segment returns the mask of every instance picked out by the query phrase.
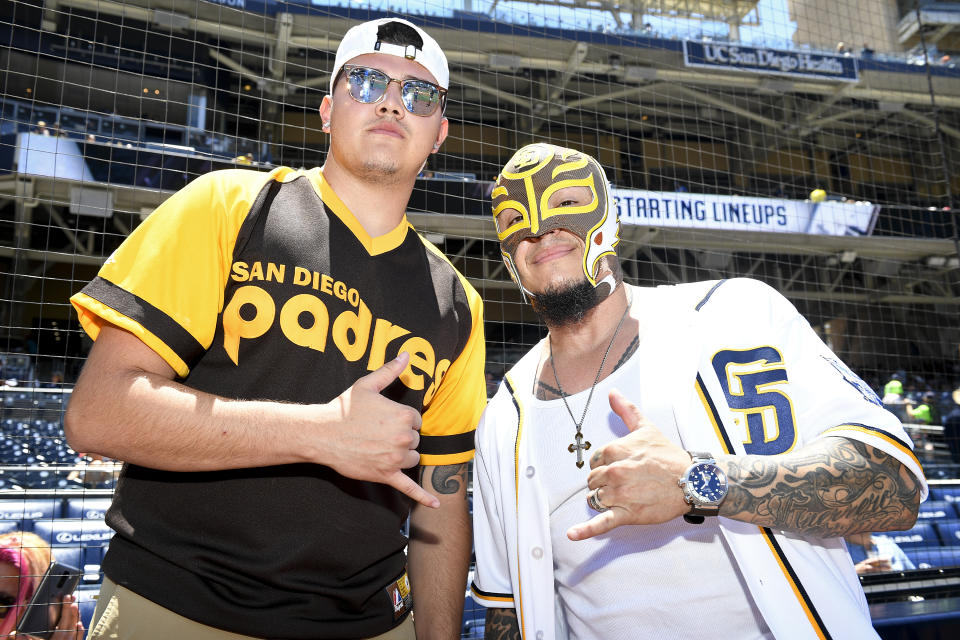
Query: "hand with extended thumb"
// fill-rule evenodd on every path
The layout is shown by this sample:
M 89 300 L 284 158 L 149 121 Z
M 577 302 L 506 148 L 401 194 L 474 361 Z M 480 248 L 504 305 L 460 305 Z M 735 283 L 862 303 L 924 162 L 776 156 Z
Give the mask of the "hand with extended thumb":
M 572 540 L 581 540 L 599 535 L 625 524 L 653 524 L 665 522 L 680 516 L 689 509 L 677 482 L 690 463 L 690 456 L 684 449 L 670 441 L 656 426 L 642 415 L 637 407 L 616 390 L 609 394 L 610 407 L 624 422 L 630 433 L 597 449 L 590 459 L 591 471 L 588 477 L 588 492 L 585 497 L 592 508 L 600 505 L 604 510 L 587 521 L 569 528 L 567 535 Z
M 418 466 L 421 417 L 419 413 L 411 407 L 392 401 L 380 393 L 401 375 L 409 364 L 409 354 L 402 351 L 398 357 L 358 380 L 330 404 L 338 408 L 340 433 L 336 450 L 330 453 L 331 461 L 326 463 L 342 475 L 355 479 L 388 484 L 426 506 L 438 507 L 440 502 L 401 470 Z

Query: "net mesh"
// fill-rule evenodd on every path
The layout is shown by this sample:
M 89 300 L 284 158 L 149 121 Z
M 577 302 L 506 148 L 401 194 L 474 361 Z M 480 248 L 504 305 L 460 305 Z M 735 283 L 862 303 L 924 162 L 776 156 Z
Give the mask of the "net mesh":
M 879 394 L 894 379 L 911 405 L 897 404 L 938 493 L 927 539 L 901 542 L 931 548 L 932 565 L 958 565 L 954 479 L 960 477 L 960 435 L 943 430 L 944 417 L 956 407 L 949 393 L 960 385 L 958 311 L 957 149 L 960 136 L 960 71 L 951 58 L 958 50 L 957 10 L 908 0 L 623 1 L 312 2 L 259 0 L 13 0 L 0 4 L 0 367 L 3 431 L 0 497 L 22 504 L 25 492 L 73 490 L 87 497 L 112 490 L 113 466 L 72 450 L 62 435 L 63 408 L 90 345 L 68 301 L 155 206 L 196 176 L 219 169 L 321 166 L 328 142 L 317 109 L 328 91 L 335 48 L 347 28 L 371 17 L 402 16 L 424 27 L 440 42 L 450 61 L 449 137 L 424 168 L 407 210 L 416 227 L 445 252 L 485 299 L 488 370 L 492 383 L 546 332 L 506 274 L 489 216 L 490 182 L 516 149 L 531 141 L 547 141 L 588 151 L 607 168 L 624 225 L 620 256 L 628 282 L 646 286 L 745 276 L 764 280 L 789 298 L 837 354 Z M 916 417 L 920 405 L 929 406 L 929 417 Z

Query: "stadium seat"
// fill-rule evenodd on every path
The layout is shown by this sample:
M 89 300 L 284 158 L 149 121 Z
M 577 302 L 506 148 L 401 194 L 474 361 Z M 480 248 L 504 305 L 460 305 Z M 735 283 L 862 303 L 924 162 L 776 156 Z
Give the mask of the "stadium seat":
M 0 521 L 0 534 L 9 533 L 20 529 L 18 522 L 14 521 Z
M 61 516 L 62 510 L 62 502 L 58 499 L 33 499 L 29 500 L 15 499 L 0 500 L 0 521 L 10 521 L 15 523 L 17 529 L 28 531 L 33 530 L 35 521 L 50 521 Z
M 960 502 L 960 486 L 937 486 L 933 487 L 930 487 L 930 499 L 932 500 L 952 502 L 955 503 Z
M 949 546 L 960 545 L 960 521 L 954 520 L 947 522 L 939 522 L 934 525 L 936 527 L 943 544 Z
M 944 500 L 930 500 L 919 505 L 918 521 L 928 521 L 948 519 L 955 519 L 959 515 L 956 510 L 954 503 Z
M 899 546 L 905 549 L 909 547 L 936 547 L 940 545 L 940 541 L 932 524 L 925 522 L 919 522 L 912 528 L 906 531 L 894 531 L 886 532 L 885 535 L 892 539 Z
M 914 564 L 917 569 L 948 567 L 953 567 L 960 566 L 960 546 L 946 546 L 944 547 L 922 548 L 919 547 L 906 549 L 905 552 Z
M 484 606 L 477 604 L 468 592 L 465 599 L 462 623 L 461 639 L 465 639 L 484 638 L 484 633 L 486 610 Z
M 74 518 L 88 520 L 103 520 L 106 512 L 112 502 L 111 498 L 88 498 L 81 497 L 77 498 L 71 498 L 67 500 L 65 512 L 65 518 Z
M 96 606 L 100 588 L 98 585 L 91 588 L 82 586 L 76 590 L 77 602 L 80 613 L 80 617 L 85 629 L 89 629 L 90 625 Z
M 73 520 L 62 519 L 58 520 L 39 522 L 34 525 L 34 532 L 47 541 L 55 548 L 55 554 L 62 547 L 72 547 L 84 550 L 83 560 L 84 564 L 100 564 L 105 549 L 114 533 L 103 521 L 93 520 Z
M 59 547 L 52 553 L 57 562 L 77 568 L 82 568 L 83 562 L 83 552 L 84 550 L 78 547 Z

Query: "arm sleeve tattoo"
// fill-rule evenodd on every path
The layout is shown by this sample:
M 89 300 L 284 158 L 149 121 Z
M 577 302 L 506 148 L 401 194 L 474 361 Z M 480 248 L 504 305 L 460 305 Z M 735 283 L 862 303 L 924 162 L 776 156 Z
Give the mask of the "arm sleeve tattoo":
M 825 537 L 841 536 L 856 532 L 910 529 L 916 520 L 921 490 L 916 478 L 900 461 L 876 448 L 855 440 L 841 437 L 824 437 L 794 453 L 775 456 L 729 456 L 724 461 L 730 484 L 728 496 L 721 506 L 721 515 L 762 526 Z
M 485 623 L 484 640 L 520 640 L 521 636 L 517 613 L 515 609 L 500 608 L 491 608 L 487 610 Z

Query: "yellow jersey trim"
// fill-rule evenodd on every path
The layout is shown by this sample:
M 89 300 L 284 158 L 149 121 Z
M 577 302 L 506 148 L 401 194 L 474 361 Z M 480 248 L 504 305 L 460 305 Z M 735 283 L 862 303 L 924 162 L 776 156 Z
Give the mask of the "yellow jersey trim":
M 326 180 L 320 168 L 315 168 L 304 174 L 308 177 L 323 202 L 329 209 L 353 234 L 371 256 L 379 255 L 390 251 L 400 246 L 406 237 L 408 230 L 411 226 L 407 219 L 405 214 L 398 225 L 392 230 L 378 237 L 371 237 L 356 217 L 337 195 L 330 184 Z

